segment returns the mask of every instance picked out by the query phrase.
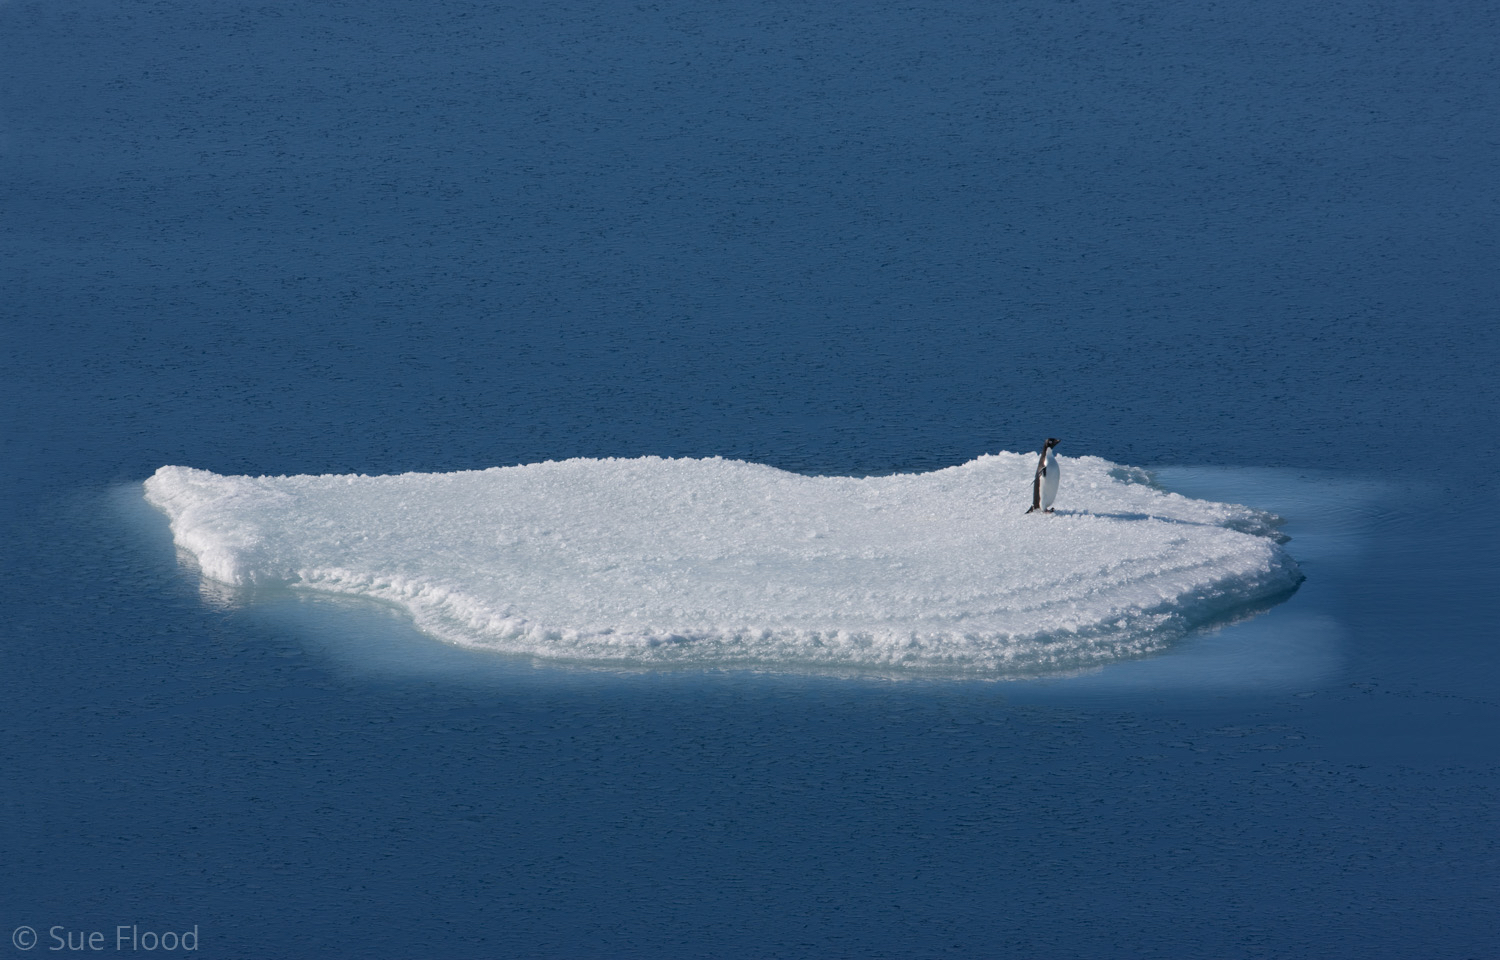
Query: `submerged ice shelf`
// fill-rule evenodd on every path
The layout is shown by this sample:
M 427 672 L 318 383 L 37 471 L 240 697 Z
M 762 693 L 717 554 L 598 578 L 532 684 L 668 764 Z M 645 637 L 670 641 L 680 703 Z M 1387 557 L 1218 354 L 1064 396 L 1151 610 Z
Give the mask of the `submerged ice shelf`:
M 806 477 L 751 463 L 718 459 L 583 459 L 443 474 L 263 477 L 228 476 L 168 465 L 145 482 L 146 499 L 169 517 L 176 544 L 194 557 L 204 577 L 231 585 L 280 585 L 381 599 L 406 608 L 422 630 L 453 643 L 551 659 L 593 662 L 837 667 L 1021 674 L 1065 670 L 1160 649 L 1196 626 L 1242 613 L 1293 591 L 1302 575 L 1275 538 L 1275 517 L 1246 507 L 1188 498 L 1156 489 L 1144 472 L 1093 457 L 1060 458 L 1064 480 L 1055 515 L 1025 514 L 1036 455 L 1001 453 L 935 472 L 866 478 Z

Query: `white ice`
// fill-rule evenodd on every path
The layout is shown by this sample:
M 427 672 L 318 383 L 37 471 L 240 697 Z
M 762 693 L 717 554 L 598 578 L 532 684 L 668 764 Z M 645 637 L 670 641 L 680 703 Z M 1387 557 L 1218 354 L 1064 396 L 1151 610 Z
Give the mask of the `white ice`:
M 1288 594 L 1302 576 L 1277 542 L 1272 515 L 1245 507 L 1187 498 L 1152 487 L 1145 472 L 1093 457 L 1061 458 L 1063 483 L 1054 515 L 1026 514 L 1036 454 L 1000 453 L 936 472 L 867 478 L 807 477 L 752 463 L 719 459 L 580 459 L 446 474 L 262 477 L 224 476 L 185 467 L 164 466 L 145 483 L 146 499 L 169 517 L 176 542 L 211 580 L 232 585 L 281 585 L 375 598 L 405 607 L 420 628 L 452 643 L 550 659 L 604 663 L 800 666 L 1007 674 L 1066 670 L 1158 650 L 1198 625 L 1236 617 Z

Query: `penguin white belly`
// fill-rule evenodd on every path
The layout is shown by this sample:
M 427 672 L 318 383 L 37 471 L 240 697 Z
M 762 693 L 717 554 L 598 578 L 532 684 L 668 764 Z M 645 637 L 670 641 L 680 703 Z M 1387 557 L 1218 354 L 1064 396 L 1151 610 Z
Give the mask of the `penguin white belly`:
M 1055 457 L 1049 448 L 1046 457 L 1046 471 L 1041 482 L 1041 509 L 1046 510 L 1051 509 L 1059 487 L 1059 468 Z

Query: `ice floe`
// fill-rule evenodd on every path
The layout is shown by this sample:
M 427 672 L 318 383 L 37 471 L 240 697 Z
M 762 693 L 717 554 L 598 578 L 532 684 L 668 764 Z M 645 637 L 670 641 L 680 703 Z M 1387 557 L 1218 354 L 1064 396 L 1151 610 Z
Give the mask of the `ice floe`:
M 1065 670 L 1151 652 L 1203 624 L 1234 618 L 1292 592 L 1302 575 L 1278 542 L 1275 516 L 1246 507 L 1184 497 L 1156 488 L 1146 472 L 1093 457 L 1060 457 L 1064 479 L 1055 514 L 1026 514 L 1036 454 L 999 453 L 936 472 L 861 478 L 803 476 L 756 464 L 722 459 L 578 459 L 456 473 L 269 477 L 224 476 L 181 466 L 164 466 L 144 484 L 147 500 L 168 515 L 176 543 L 210 580 L 232 585 L 284 586 L 377 598 L 404 607 L 423 631 L 457 644 L 562 661 L 840 668 L 1008 674 Z

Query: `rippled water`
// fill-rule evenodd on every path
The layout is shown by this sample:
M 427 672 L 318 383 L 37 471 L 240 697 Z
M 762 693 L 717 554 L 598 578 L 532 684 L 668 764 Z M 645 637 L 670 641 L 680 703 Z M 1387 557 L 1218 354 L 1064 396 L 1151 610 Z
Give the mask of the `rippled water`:
M 48 931 L 200 930 L 201 956 L 929 956 L 1475 956 L 1492 947 L 1497 859 L 1493 593 L 1497 564 L 1494 192 L 1497 21 L 1468 5 L 1185 8 L 1097 3 L 793 9 L 753 2 L 722 5 L 218 4 L 11 1 L 0 6 L 0 444 L 0 713 L 5 725 L 0 923 Z M 811 475 L 886 475 L 952 466 L 998 450 L 1030 451 L 1051 434 L 1068 452 L 1151 469 L 1166 489 L 1279 513 L 1305 583 L 1263 615 L 1183 638 L 1150 656 L 1051 678 L 986 683 L 710 669 L 563 669 L 445 645 L 375 602 L 219 591 L 184 567 L 140 484 L 166 463 L 232 474 L 451 472 L 575 457 L 725 456 Z

